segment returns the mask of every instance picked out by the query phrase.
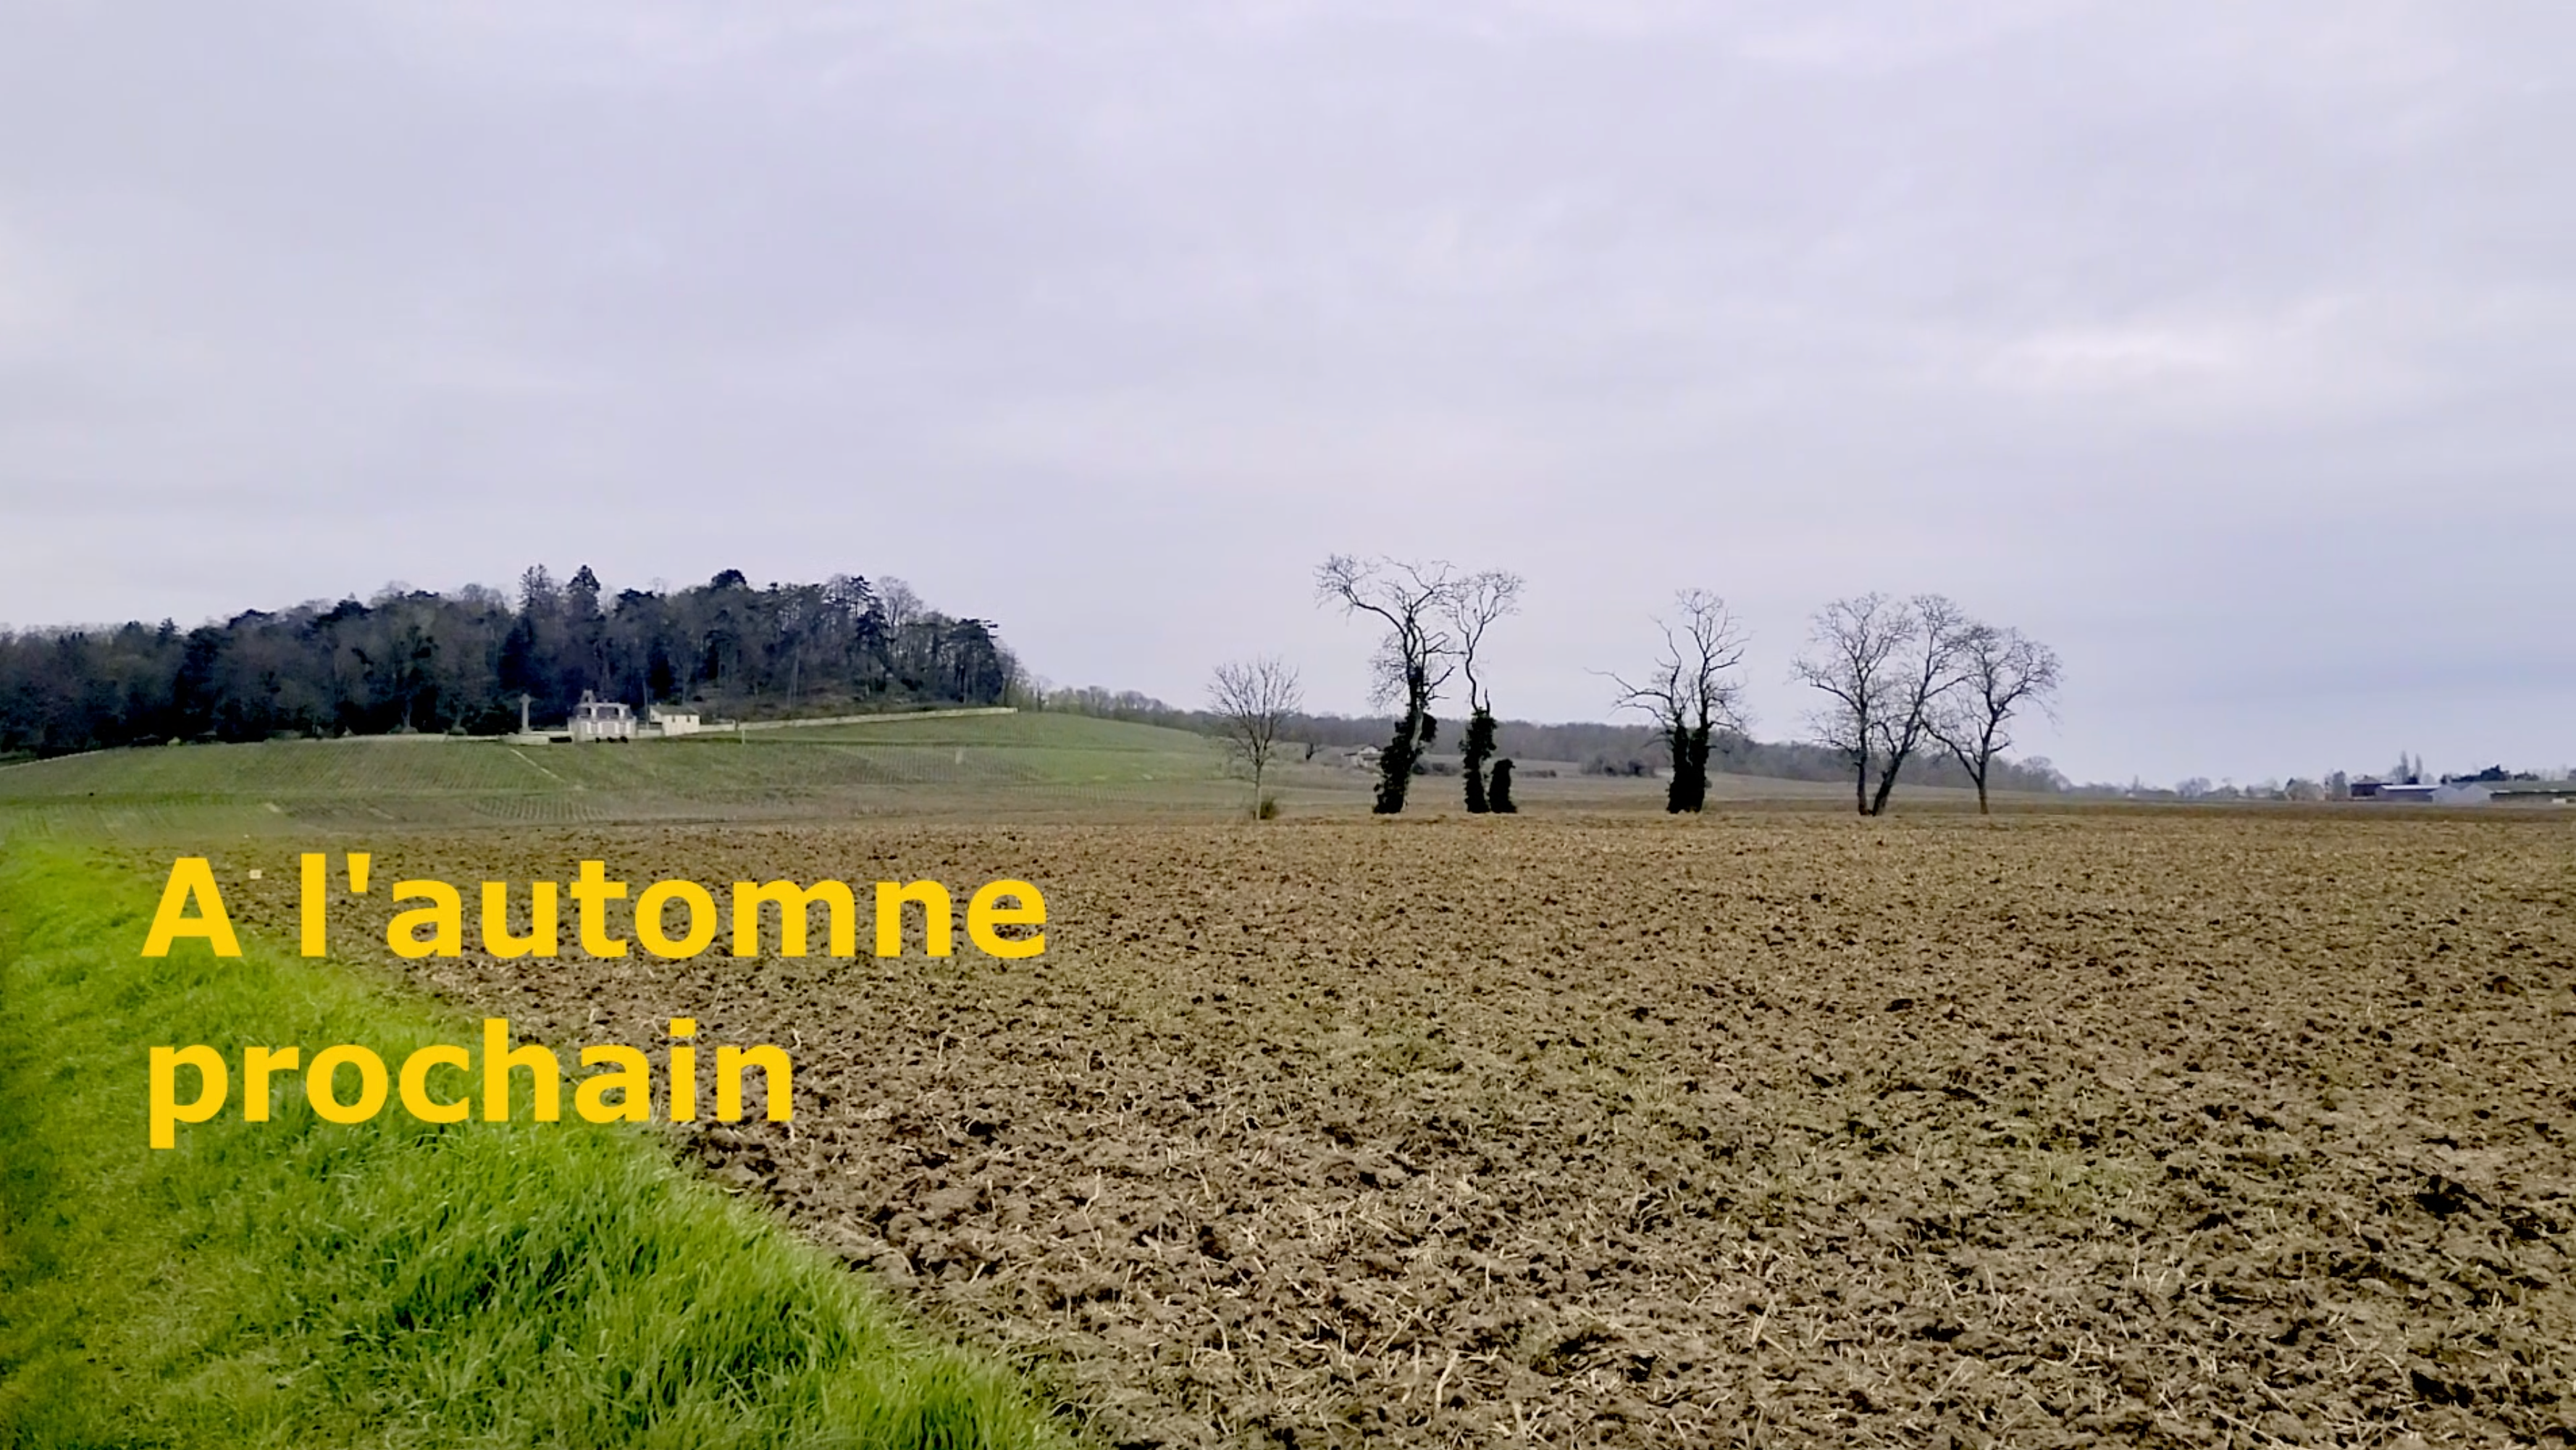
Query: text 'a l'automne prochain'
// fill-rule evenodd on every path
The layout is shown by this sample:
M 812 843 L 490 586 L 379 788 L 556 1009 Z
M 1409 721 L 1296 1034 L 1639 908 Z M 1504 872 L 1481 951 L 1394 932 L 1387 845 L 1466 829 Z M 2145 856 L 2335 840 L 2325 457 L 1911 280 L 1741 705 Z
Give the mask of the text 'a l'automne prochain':
M 470 1116 L 470 1100 L 437 1092 L 432 1076 L 440 1067 L 471 1075 L 476 1059 L 462 1044 L 436 1044 L 411 1052 L 394 1075 L 369 1047 L 342 1044 L 320 1049 L 306 1065 L 299 1047 L 244 1046 L 240 1066 L 244 1121 L 269 1121 L 272 1077 L 301 1070 L 312 1110 L 326 1121 L 355 1124 L 377 1116 L 395 1085 L 404 1109 L 423 1121 L 453 1124 Z M 498 959 L 555 958 L 563 952 L 561 898 L 574 902 L 579 948 L 595 958 L 624 957 L 631 943 L 615 933 L 608 906 L 629 899 L 629 882 L 607 878 L 604 862 L 584 860 L 571 883 L 529 882 L 524 928 L 512 927 L 509 883 L 480 882 L 479 938 L 484 951 Z M 732 882 L 729 919 L 732 956 L 761 956 L 767 907 L 775 906 L 777 955 L 808 956 L 815 908 L 822 909 L 825 952 L 840 959 L 857 955 L 858 896 L 846 882 L 825 879 L 808 886 L 784 880 Z M 232 1070 L 215 1047 L 199 1044 L 150 1048 L 148 1107 L 152 1147 L 175 1147 L 177 1124 L 210 1122 L 231 1098 Z M 202 940 L 215 957 L 238 958 L 241 948 L 209 857 L 177 858 L 141 950 L 144 957 L 165 957 L 182 940 Z M 676 960 L 703 953 L 717 939 L 719 915 L 713 892 L 690 880 L 660 880 L 632 896 L 631 941 L 653 956 Z M 543 1046 L 511 1047 L 506 1018 L 482 1022 L 482 1115 L 487 1122 L 511 1118 L 513 1071 L 529 1072 L 531 1115 L 539 1122 L 561 1118 L 560 1061 Z M 996 879 L 971 893 L 964 913 L 965 935 L 986 956 L 1029 959 L 1045 951 L 1043 895 L 1031 882 Z M 423 903 L 395 913 L 386 927 L 386 948 L 403 959 L 460 956 L 465 941 L 465 895 L 446 881 L 407 878 L 391 888 L 395 903 Z M 604 1044 L 581 1049 L 581 1066 L 598 1069 L 576 1086 L 575 1113 L 588 1122 L 651 1121 L 656 1103 L 651 1064 L 637 1047 Z M 920 948 L 932 957 L 953 955 L 957 930 L 956 898 L 937 880 L 874 882 L 874 956 L 901 957 L 907 947 L 906 906 L 918 906 Z M 749 1069 L 761 1068 L 768 1119 L 793 1121 L 793 1067 L 783 1048 L 764 1044 L 715 1049 L 716 1120 L 739 1121 Z M 694 1019 L 673 1018 L 668 1073 L 658 1104 L 673 1123 L 695 1121 L 698 1092 Z M 327 855 L 302 855 L 299 948 L 307 958 L 326 955 L 332 889 Z M 344 858 L 346 893 L 367 894 L 370 855 L 352 852 Z M 181 1067 L 196 1074 L 193 1097 L 178 1093 Z M 343 1070 L 357 1074 L 355 1095 L 338 1093 Z M 669 917 L 675 904 L 684 919 L 675 934 Z

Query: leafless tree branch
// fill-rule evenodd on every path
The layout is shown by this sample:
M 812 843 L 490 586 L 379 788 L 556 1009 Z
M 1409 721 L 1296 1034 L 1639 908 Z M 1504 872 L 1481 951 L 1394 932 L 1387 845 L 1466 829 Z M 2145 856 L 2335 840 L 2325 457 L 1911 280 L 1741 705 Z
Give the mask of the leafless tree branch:
M 1468 703 L 1471 711 L 1488 709 L 1489 701 L 1476 674 L 1477 652 L 1487 631 L 1498 619 L 1517 612 L 1524 582 L 1518 574 L 1501 570 L 1487 570 L 1454 580 L 1440 604 L 1456 642 L 1456 654 L 1468 687 Z

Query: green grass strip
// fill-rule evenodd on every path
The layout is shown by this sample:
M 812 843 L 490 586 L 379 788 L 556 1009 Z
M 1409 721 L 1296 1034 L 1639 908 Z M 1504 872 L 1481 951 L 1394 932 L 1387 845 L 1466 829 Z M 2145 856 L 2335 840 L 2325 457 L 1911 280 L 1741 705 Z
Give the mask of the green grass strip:
M 379 1446 L 998 1447 L 1065 1443 L 1013 1378 L 905 1329 L 897 1312 L 830 1259 L 678 1167 L 664 1146 L 640 1130 L 573 1123 L 425 1125 L 396 1110 L 350 1127 L 321 1122 L 304 1102 L 300 1074 L 279 1079 L 271 1122 L 244 1123 L 237 1098 L 214 1122 L 182 1127 L 176 1149 L 147 1148 L 146 1049 L 206 1042 L 238 1069 L 242 1045 L 363 1043 L 392 1061 L 431 1041 L 470 1042 L 463 1023 L 246 936 L 242 959 L 216 960 L 196 941 L 157 961 L 137 955 L 158 890 L 64 848 L 20 845 L 0 856 L 0 1446 Z

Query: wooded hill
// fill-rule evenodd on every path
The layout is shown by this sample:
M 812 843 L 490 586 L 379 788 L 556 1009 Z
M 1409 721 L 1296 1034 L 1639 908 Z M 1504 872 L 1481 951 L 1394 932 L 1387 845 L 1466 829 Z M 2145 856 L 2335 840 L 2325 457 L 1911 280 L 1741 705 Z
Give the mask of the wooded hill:
M 560 721 L 584 691 L 633 704 L 697 701 L 740 715 L 1003 702 L 1019 672 L 991 622 L 934 611 L 898 580 L 841 575 L 818 584 L 775 583 L 755 589 L 737 569 L 682 590 L 624 589 L 611 596 L 587 565 L 561 584 L 541 565 L 523 573 L 516 603 L 493 589 L 470 585 L 450 595 L 390 587 L 365 604 L 353 599 L 258 611 L 184 631 L 171 622 L 0 633 L 0 753 L 50 755 L 131 744 L 410 732 L 494 733 L 517 726 L 523 693 L 534 721 Z

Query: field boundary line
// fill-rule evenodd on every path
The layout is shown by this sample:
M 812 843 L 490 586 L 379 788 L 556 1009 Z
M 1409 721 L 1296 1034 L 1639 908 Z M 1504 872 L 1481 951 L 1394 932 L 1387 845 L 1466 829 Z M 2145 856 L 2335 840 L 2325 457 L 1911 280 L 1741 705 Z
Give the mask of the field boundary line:
M 560 784 L 566 783 L 563 778 L 534 761 L 527 758 L 519 747 L 507 747 L 509 754 L 519 759 L 526 765 Z

